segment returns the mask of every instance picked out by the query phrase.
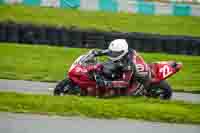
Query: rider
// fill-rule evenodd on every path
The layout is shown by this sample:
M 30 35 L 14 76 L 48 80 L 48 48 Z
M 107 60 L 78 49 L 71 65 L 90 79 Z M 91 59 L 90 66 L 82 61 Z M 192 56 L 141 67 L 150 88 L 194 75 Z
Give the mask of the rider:
M 128 44 L 126 40 L 124 39 L 117 39 L 110 42 L 108 49 L 104 50 L 93 50 L 94 56 L 100 56 L 107 55 L 108 57 L 116 67 L 117 71 L 118 71 L 122 72 L 127 70 L 132 69 L 135 73 L 136 80 L 143 84 L 144 88 L 148 88 L 150 79 L 150 72 L 148 71 L 140 71 L 141 68 L 136 66 L 135 62 L 133 62 L 133 58 L 135 54 L 137 54 L 135 50 L 128 48 Z M 96 81 L 98 86 L 101 87 L 107 86 L 108 85 L 112 85 L 112 81 L 105 81 L 101 75 L 97 75 Z

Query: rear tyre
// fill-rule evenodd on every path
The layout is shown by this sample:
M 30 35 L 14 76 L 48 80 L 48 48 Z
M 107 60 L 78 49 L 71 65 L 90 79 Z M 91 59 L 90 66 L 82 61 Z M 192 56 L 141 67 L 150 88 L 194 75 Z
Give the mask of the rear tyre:
M 152 84 L 149 89 L 150 90 L 149 92 L 149 96 L 151 97 L 158 98 L 166 100 L 170 99 L 172 96 L 172 89 L 168 83 L 164 80 L 162 81 L 161 82 L 156 84 Z

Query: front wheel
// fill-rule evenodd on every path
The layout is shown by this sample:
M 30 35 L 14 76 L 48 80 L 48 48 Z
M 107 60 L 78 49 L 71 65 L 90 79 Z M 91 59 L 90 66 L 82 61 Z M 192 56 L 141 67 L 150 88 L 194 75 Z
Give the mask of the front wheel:
M 80 93 L 80 89 L 77 85 L 73 84 L 73 83 L 69 78 L 68 80 L 67 78 L 59 82 L 56 86 L 54 90 L 54 95 L 57 96 L 61 96 L 67 94 L 72 94 L 76 95 Z
M 156 84 L 152 84 L 149 89 L 149 96 L 151 97 L 158 98 L 166 100 L 170 99 L 172 96 L 172 89 L 168 83 L 164 80 Z
M 65 79 L 59 82 L 58 83 L 54 89 L 54 95 L 57 96 L 64 95 L 65 90 L 63 89 L 69 84 L 69 80 L 67 79 Z

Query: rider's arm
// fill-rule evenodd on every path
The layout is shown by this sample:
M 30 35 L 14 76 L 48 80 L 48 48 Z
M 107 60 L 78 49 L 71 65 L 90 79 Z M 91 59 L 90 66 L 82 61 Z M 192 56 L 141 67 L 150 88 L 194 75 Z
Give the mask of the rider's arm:
M 95 50 L 94 52 L 94 56 L 104 56 L 109 54 L 109 50 L 107 49 L 105 50 Z

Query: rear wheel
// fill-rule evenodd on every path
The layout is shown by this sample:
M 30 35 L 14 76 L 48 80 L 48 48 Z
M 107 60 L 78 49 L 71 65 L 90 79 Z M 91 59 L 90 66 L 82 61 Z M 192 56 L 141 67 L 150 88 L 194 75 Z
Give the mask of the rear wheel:
M 166 100 L 171 98 L 172 96 L 172 89 L 168 83 L 164 80 L 162 81 L 161 82 L 156 84 L 152 84 L 149 89 L 150 90 L 149 92 L 149 96 L 152 97 L 157 98 L 164 99 Z

